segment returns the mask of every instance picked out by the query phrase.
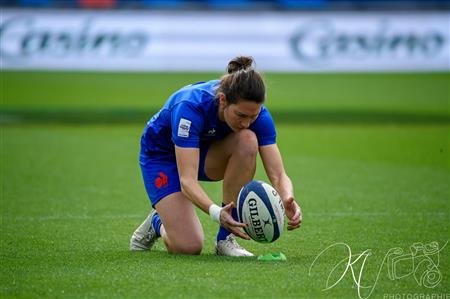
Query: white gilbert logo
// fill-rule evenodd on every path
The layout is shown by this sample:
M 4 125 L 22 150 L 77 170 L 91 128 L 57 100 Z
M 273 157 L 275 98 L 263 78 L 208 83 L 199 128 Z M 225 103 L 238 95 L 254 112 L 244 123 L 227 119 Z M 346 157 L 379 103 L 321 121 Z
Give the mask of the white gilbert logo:
M 180 137 L 189 137 L 189 132 L 191 124 L 191 121 L 183 118 L 181 118 L 178 127 L 178 134 L 176 134 Z

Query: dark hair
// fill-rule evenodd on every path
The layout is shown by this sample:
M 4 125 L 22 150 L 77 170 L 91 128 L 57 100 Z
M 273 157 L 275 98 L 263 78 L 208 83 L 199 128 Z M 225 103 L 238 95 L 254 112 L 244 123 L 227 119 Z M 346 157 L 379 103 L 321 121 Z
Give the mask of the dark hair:
M 221 92 L 225 95 L 226 99 L 229 104 L 235 104 L 240 100 L 250 101 L 258 103 L 263 103 L 265 100 L 265 85 L 261 74 L 253 68 L 253 58 L 248 56 L 237 56 L 228 63 L 226 75 L 222 76 L 220 84 L 217 90 L 217 93 Z

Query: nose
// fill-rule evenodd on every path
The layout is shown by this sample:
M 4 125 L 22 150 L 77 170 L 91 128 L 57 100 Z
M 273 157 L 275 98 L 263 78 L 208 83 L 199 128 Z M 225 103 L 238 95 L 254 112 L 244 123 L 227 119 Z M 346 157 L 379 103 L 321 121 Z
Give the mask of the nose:
M 240 124 L 243 129 L 245 129 L 249 128 L 249 127 L 251 123 L 251 121 L 249 120 L 242 120 Z

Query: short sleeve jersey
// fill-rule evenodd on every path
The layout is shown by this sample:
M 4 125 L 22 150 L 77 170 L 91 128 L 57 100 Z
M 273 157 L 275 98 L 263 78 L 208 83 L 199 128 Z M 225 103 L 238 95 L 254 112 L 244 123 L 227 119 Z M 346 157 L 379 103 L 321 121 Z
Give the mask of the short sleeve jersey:
M 219 80 L 211 80 L 213 81 L 195 83 L 182 88 L 173 94 L 167 101 L 159 112 L 151 118 L 146 127 L 141 140 L 142 151 L 151 152 L 168 155 L 174 155 L 174 144 L 180 147 L 197 148 L 206 145 L 214 141 L 223 139 L 232 132 L 228 125 L 218 118 L 218 104 L 215 98 L 215 92 L 220 82 Z M 261 146 L 268 145 L 276 143 L 276 130 L 271 116 L 266 107 L 262 106 L 260 113 L 257 118 L 251 125 L 249 129 L 253 131 L 257 137 L 258 143 Z

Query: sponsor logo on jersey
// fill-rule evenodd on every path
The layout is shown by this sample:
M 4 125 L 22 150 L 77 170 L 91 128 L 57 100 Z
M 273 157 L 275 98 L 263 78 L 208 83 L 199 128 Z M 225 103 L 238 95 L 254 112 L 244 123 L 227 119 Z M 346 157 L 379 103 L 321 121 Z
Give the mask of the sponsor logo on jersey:
M 208 130 L 207 134 L 204 136 L 209 137 L 216 136 L 216 132 L 215 128 L 211 128 L 213 129 Z
M 181 118 L 178 127 L 178 134 L 177 132 L 178 137 L 189 137 L 190 125 L 191 127 L 191 121 L 183 118 Z
M 163 172 L 159 172 L 158 176 L 155 180 L 155 186 L 159 189 L 163 187 L 165 188 L 168 187 L 168 176 Z

